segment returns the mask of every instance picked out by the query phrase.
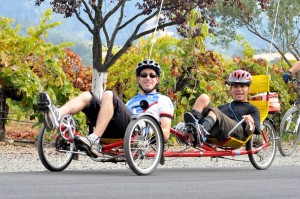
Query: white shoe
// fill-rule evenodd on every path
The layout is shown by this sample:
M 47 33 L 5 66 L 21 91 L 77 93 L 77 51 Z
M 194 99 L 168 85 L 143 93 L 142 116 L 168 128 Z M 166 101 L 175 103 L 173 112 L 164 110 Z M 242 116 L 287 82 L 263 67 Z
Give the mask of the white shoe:
M 82 143 L 82 144 L 86 146 L 85 148 L 88 156 L 95 158 L 102 156 L 104 155 L 101 152 L 100 142 L 100 138 L 99 137 L 95 140 L 94 141 L 88 136 L 77 136 L 76 139 Z
M 54 106 L 48 94 L 44 92 L 43 92 L 39 94 L 39 103 L 40 109 L 43 113 L 43 120 L 46 127 L 50 129 L 57 129 L 59 125 L 60 113 L 58 109 Z

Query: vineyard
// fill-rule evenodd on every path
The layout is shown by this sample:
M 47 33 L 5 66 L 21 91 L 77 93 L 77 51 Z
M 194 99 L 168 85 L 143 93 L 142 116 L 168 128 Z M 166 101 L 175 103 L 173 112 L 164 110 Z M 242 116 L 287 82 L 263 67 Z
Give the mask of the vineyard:
M 0 36 L 1 40 L 0 51 L 0 88 L 2 93 L 0 106 L 1 132 L 5 132 L 5 124 L 11 128 L 7 128 L 7 136 L 24 137 L 34 139 L 35 133 L 29 130 L 28 126 L 19 128 L 28 132 L 19 132 L 12 126 L 18 126 L 9 120 L 25 120 L 34 121 L 32 128 L 37 128 L 41 121 L 41 115 L 36 109 L 38 93 L 44 91 L 48 92 L 56 105 L 61 105 L 71 98 L 77 95 L 80 91 L 91 90 L 92 82 L 92 68 L 82 64 L 80 57 L 68 48 L 73 44 L 65 43 L 57 45 L 45 42 L 44 38 L 47 37 L 48 30 L 60 24 L 56 22 L 50 23 L 51 12 L 46 12 L 41 18 L 41 22 L 38 26 L 29 28 L 26 36 L 21 36 L 19 32 L 20 26 L 12 27 L 12 20 L 7 18 L 0 18 Z M 244 69 L 254 75 L 263 74 L 268 70 L 272 78 L 271 90 L 279 93 L 283 109 L 287 109 L 295 96 L 288 94 L 289 90 L 288 86 L 283 83 L 281 75 L 286 66 L 279 63 L 270 64 L 266 61 L 253 59 L 254 51 L 249 44 L 241 39 L 239 44 L 244 47 L 243 56 L 227 60 L 215 52 L 206 50 L 204 41 L 206 32 L 201 36 L 196 36 L 190 39 L 180 39 L 169 36 L 159 37 L 153 46 L 152 59 L 156 60 L 162 67 L 163 71 L 159 87 L 161 92 L 171 97 L 175 106 L 175 115 L 174 124 L 182 120 L 182 116 L 185 111 L 190 110 L 195 99 L 202 93 L 206 93 L 210 95 L 215 106 L 229 101 L 228 88 L 225 84 L 225 80 L 231 71 L 237 69 Z M 107 88 L 114 90 L 125 102 L 137 93 L 137 81 L 133 72 L 136 65 L 148 55 L 151 43 L 150 39 L 140 38 L 136 45 L 132 45 L 127 52 L 122 55 L 108 71 L 108 77 Z M 85 119 L 83 115 L 79 115 L 76 119 L 81 124 L 85 125 Z M 203 31 L 209 31 L 203 27 Z

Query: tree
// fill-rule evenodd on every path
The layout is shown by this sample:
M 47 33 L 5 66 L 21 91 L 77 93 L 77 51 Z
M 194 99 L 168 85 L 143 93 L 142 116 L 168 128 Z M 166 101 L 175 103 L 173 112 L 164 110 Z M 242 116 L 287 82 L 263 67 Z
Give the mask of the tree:
M 219 23 L 220 24 L 219 35 L 223 35 L 222 41 L 226 43 L 235 39 L 236 29 L 246 27 L 249 31 L 274 47 L 278 53 L 280 53 L 286 63 L 290 66 L 292 65 L 285 55 L 289 53 L 293 54 L 296 59 L 300 60 L 299 48 L 300 40 L 299 36 L 300 32 L 299 24 L 300 20 L 299 7 L 300 9 L 300 1 L 296 0 L 280 0 L 280 4 L 278 5 L 279 0 L 274 0 L 259 7 L 255 1 L 243 1 L 243 9 L 237 9 L 241 6 L 235 0 L 220 0 L 218 4 L 210 11 L 221 17 Z M 278 14 L 276 17 L 277 5 L 278 6 Z M 272 41 L 273 32 L 275 29 L 274 36 Z
M 213 16 L 209 13 L 207 8 L 213 5 L 217 1 L 213 0 L 165 0 L 161 10 L 161 15 L 158 16 L 160 10 L 161 1 L 157 0 L 142 0 L 133 2 L 129 0 L 112 0 L 108 1 L 102 0 L 53 0 L 49 2 L 56 13 L 62 14 L 66 17 L 71 17 L 74 13 L 77 18 L 90 32 L 93 37 L 93 45 L 92 49 L 93 57 L 93 90 L 96 91 L 96 95 L 100 96 L 105 86 L 108 68 L 112 66 L 132 45 L 134 41 L 155 31 L 157 27 L 145 28 L 145 25 L 154 19 L 159 18 L 157 29 L 162 30 L 167 27 L 176 25 L 183 30 L 189 28 L 188 24 L 187 15 L 193 10 L 198 10 L 201 14 L 196 21 L 199 23 L 208 23 L 212 27 L 216 26 Z M 116 53 L 112 53 L 114 49 L 116 38 L 126 29 L 126 36 L 123 33 L 122 37 L 126 37 L 122 46 Z M 36 0 L 36 5 L 40 5 L 45 0 Z M 106 44 L 107 50 L 104 55 L 102 48 Z M 263 5 L 265 0 L 255 0 Z M 118 17 L 116 21 L 112 20 L 114 16 Z M 82 11 L 86 15 L 82 16 Z
M 203 93 L 207 93 L 211 98 L 214 107 L 231 101 L 230 93 L 228 91 L 228 86 L 225 85 L 225 81 L 231 72 L 238 69 L 243 69 L 248 71 L 254 75 L 265 74 L 267 70 L 268 64 L 265 60 L 253 58 L 253 50 L 250 44 L 241 38 L 239 40 L 239 44 L 243 49 L 243 58 L 226 59 L 214 52 L 206 50 L 203 41 L 207 32 L 203 31 L 203 37 L 196 37 L 193 39 L 180 39 L 169 36 L 159 37 L 153 49 L 153 58 L 159 62 L 163 71 L 160 82 L 159 87 L 160 92 L 170 97 L 175 105 L 174 119 L 172 121 L 174 125 L 183 121 L 183 115 L 186 111 L 191 110 L 196 98 Z M 145 55 L 151 44 L 151 40 L 146 40 L 142 38 L 138 40 L 137 44 L 132 46 L 110 69 L 107 87 L 113 90 L 125 101 L 134 96 L 138 90 L 136 78 L 132 73 L 135 68 L 134 63 L 138 62 Z M 277 92 L 281 97 L 281 104 L 283 113 L 289 106 L 289 101 L 295 97 L 290 95 L 286 84 L 284 84 L 281 77 L 282 71 L 280 64 L 272 64 L 272 68 L 269 72 L 272 77 L 271 86 L 271 92 Z M 191 34 L 195 31 L 193 31 L 187 34 Z M 168 69 L 171 64 L 171 70 Z M 205 30 L 205 26 L 201 29 Z

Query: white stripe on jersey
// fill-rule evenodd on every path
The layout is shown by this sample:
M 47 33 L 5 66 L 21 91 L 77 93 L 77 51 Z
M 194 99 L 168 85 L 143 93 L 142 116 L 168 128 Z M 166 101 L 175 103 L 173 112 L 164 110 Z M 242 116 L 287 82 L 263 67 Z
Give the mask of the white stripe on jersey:
M 155 93 L 151 93 L 143 95 L 140 93 L 136 96 L 129 100 L 126 104 L 126 105 L 130 111 L 134 114 L 137 113 L 141 113 L 145 111 L 138 105 L 140 105 L 140 101 L 145 100 L 149 103 L 149 107 L 146 111 L 146 112 L 152 114 L 159 122 L 161 114 L 162 115 L 167 115 L 171 117 L 173 116 L 174 111 L 174 107 L 172 102 L 170 98 L 157 92 Z

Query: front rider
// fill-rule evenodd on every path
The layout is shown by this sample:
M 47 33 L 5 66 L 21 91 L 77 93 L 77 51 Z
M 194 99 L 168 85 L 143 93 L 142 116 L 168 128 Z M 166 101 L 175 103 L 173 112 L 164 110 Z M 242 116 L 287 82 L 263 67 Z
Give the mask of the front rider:
M 56 129 L 59 125 L 59 121 L 63 116 L 76 114 L 81 111 L 85 113 L 87 117 L 95 127 L 93 133 L 87 136 L 77 136 L 76 139 L 87 147 L 87 155 L 95 158 L 102 155 L 99 143 L 101 137 L 118 138 L 124 138 L 124 135 L 133 113 L 141 113 L 146 111 L 139 107 L 140 101 L 145 100 L 149 103 L 149 107 L 146 112 L 150 113 L 160 122 L 165 140 L 169 139 L 171 124 L 171 120 L 173 116 L 174 108 L 170 98 L 158 92 L 158 87 L 161 70 L 159 64 L 152 60 L 146 60 L 139 63 L 136 68 L 136 75 L 138 82 L 138 84 L 141 89 L 140 93 L 131 99 L 125 104 L 112 91 L 108 90 L 103 93 L 101 101 L 91 92 L 85 91 L 75 98 L 70 100 L 66 104 L 59 108 L 56 108 L 53 104 L 48 94 L 44 92 L 40 94 L 40 104 L 50 103 L 48 107 L 49 110 L 43 113 L 45 126 L 50 129 Z
M 212 108 L 210 98 L 208 95 L 204 94 L 200 95 L 197 99 L 195 103 L 191 112 L 185 113 L 184 118 L 186 123 L 200 123 L 205 130 L 201 133 L 205 134 L 205 131 L 209 133 L 209 137 L 214 137 L 221 141 L 225 141 L 228 137 L 228 133 L 243 117 L 246 121 L 240 126 L 237 129 L 231 136 L 236 138 L 240 140 L 244 140 L 250 135 L 255 132 L 256 134 L 260 134 L 260 117 L 259 110 L 253 105 L 248 102 L 248 98 L 249 88 L 252 82 L 252 77 L 250 73 L 246 71 L 242 70 L 236 70 L 231 73 L 228 78 L 227 83 L 230 87 L 230 92 L 233 97 L 233 101 L 229 103 L 222 105 L 217 108 Z

